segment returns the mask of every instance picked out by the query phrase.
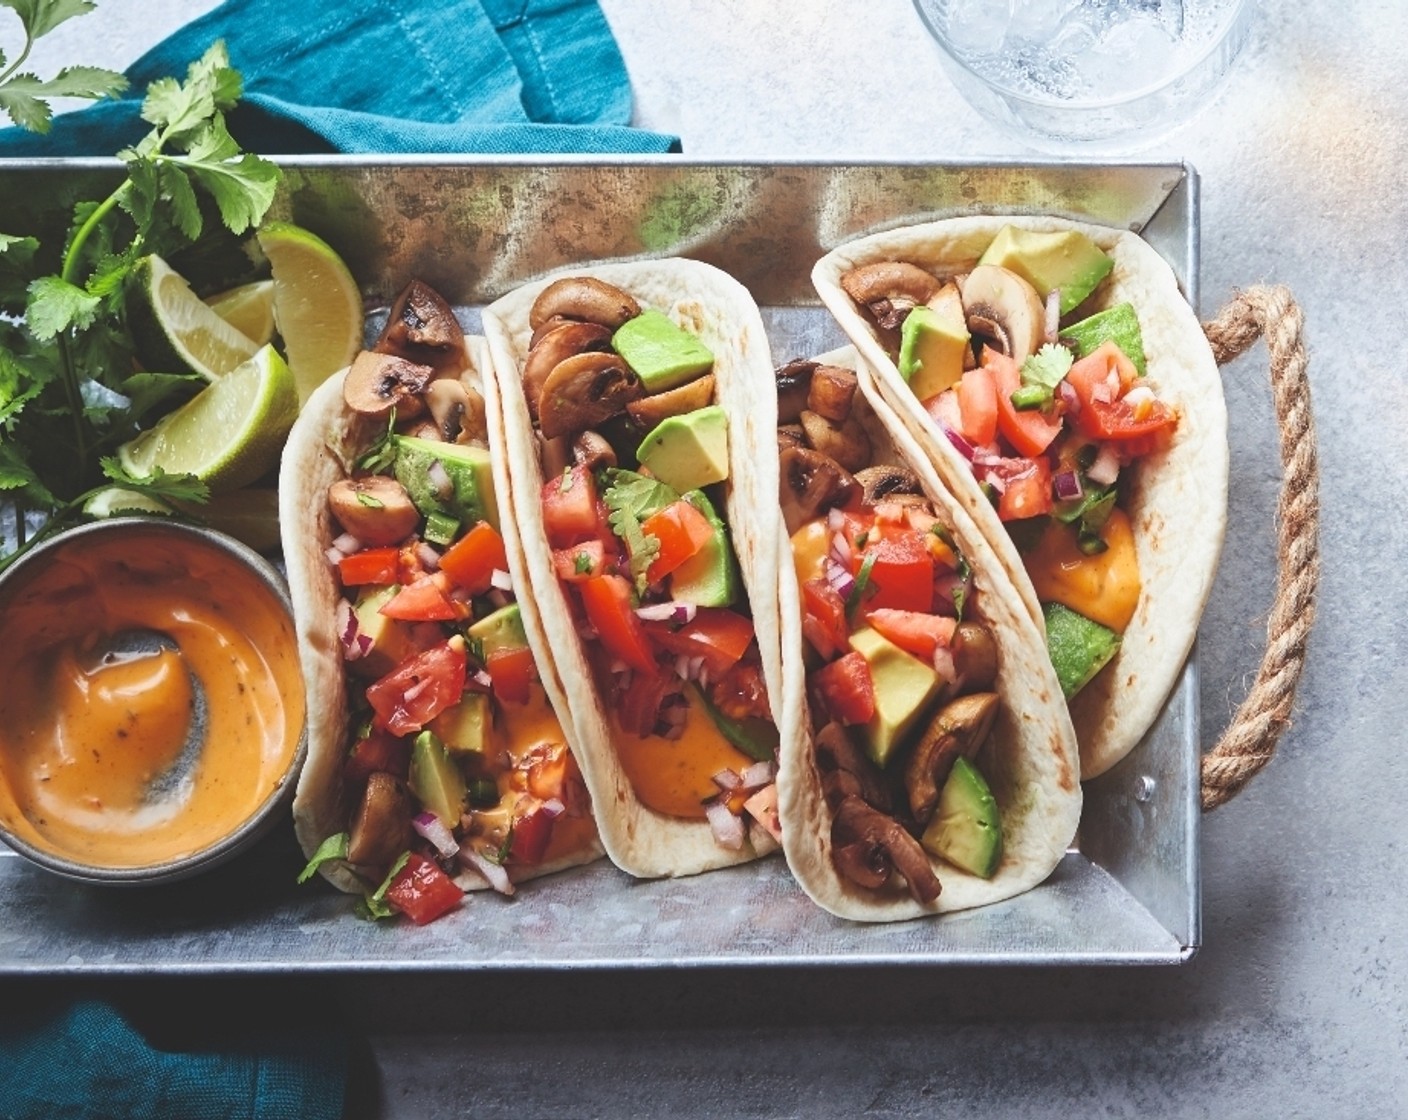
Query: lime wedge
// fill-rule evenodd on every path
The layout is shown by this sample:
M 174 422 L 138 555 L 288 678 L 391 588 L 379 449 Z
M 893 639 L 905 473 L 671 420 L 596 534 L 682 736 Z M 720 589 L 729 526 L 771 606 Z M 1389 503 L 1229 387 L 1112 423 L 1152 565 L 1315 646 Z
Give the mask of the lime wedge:
M 289 369 L 271 346 L 264 346 L 254 357 L 211 384 L 180 408 L 164 416 L 155 426 L 117 449 L 120 463 L 134 476 L 145 476 L 158 467 L 170 473 L 191 473 L 206 483 L 213 493 L 227 492 L 256 480 L 275 465 L 298 410 L 296 387 Z
M 273 339 L 275 325 L 273 311 L 274 285 L 272 280 L 261 280 L 236 287 L 207 298 L 206 302 L 216 314 L 260 346 L 267 344 Z
M 274 317 L 297 385 L 300 404 L 330 375 L 347 367 L 363 344 L 364 326 L 362 298 L 356 280 L 336 252 L 315 234 L 289 223 L 269 222 L 258 231 L 257 238 L 272 268 L 274 288 Z
M 127 301 L 130 323 L 143 365 L 148 369 L 165 370 L 189 369 L 212 381 L 250 359 L 260 345 L 220 317 L 192 291 L 186 281 L 161 258 L 153 253 L 139 262 L 131 278 Z

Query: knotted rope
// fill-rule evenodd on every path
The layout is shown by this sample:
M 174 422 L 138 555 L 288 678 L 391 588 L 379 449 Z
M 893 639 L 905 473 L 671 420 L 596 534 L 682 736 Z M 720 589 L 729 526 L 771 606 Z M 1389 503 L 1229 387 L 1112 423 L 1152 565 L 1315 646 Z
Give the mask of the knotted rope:
M 1253 685 L 1215 746 L 1201 762 L 1201 798 L 1203 811 L 1213 810 L 1236 795 L 1269 761 L 1288 722 L 1313 620 L 1320 565 L 1318 543 L 1319 475 L 1301 310 L 1285 286 L 1258 286 L 1239 293 L 1204 329 L 1219 365 L 1231 361 L 1264 336 L 1270 356 L 1270 377 L 1279 429 L 1283 478 L 1277 513 L 1278 559 L 1276 592 L 1267 627 L 1267 645 Z

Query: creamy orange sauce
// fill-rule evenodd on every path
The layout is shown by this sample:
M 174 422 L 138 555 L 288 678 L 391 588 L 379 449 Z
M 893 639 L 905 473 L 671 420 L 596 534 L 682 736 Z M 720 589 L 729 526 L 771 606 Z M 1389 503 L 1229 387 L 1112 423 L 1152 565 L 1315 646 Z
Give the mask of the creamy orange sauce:
M 102 867 L 121 868 L 155 865 L 210 847 L 240 825 L 277 789 L 298 745 L 304 719 L 304 695 L 290 620 L 273 594 L 251 573 L 214 548 L 155 528 L 112 538 L 77 538 L 13 591 L 0 614 L 0 818 L 20 840 L 59 856 Z
M 619 759 L 638 797 L 648 808 L 670 816 L 691 819 L 705 819 L 703 802 L 719 793 L 719 788 L 712 780 L 713 775 L 725 769 L 741 772 L 754 762 L 725 739 L 706 711 L 691 703 L 682 737 L 673 740 L 655 736 L 640 737 L 625 731 L 616 723 L 614 741 Z
M 1119 633 L 1124 633 L 1137 608 L 1142 586 L 1132 532 L 1127 515 L 1122 510 L 1114 508 L 1100 533 L 1108 547 L 1103 553 L 1088 556 L 1079 550 L 1076 529 L 1053 520 L 1044 533 L 1037 547 L 1022 557 L 1039 599 L 1044 602 L 1058 602 Z
M 530 688 L 530 698 L 526 704 L 497 703 L 499 718 L 494 731 L 496 739 L 505 742 L 510 759 L 516 764 L 528 757 L 537 746 L 564 744 L 567 738 L 542 686 L 534 683 Z M 542 860 L 548 862 L 578 851 L 589 845 L 596 835 L 596 827 L 592 816 L 576 817 L 561 815 L 554 822 L 552 834 Z M 511 809 L 519 793 L 513 784 L 515 770 L 502 771 L 497 778 L 501 801 Z M 570 764 L 569 773 L 580 782 L 580 773 L 574 761 Z

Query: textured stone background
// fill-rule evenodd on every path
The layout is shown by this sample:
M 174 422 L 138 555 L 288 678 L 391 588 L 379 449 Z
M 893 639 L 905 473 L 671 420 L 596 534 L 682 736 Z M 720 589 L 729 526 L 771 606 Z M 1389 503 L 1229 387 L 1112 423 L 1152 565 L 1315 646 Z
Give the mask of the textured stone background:
M 1235 287 L 1265 280 L 1289 283 L 1306 307 L 1322 459 L 1324 573 L 1316 631 L 1294 723 L 1267 772 L 1204 825 L 1204 950 L 1181 970 L 699 972 L 464 979 L 374 977 L 320 981 L 147 982 L 154 1005 L 210 1007 L 223 1018 L 329 1014 L 340 1024 L 364 1021 L 369 1053 L 359 1072 L 359 1112 L 390 1117 L 934 1115 L 944 1111 L 1002 1116 L 1402 1117 L 1408 1097 L 1408 909 L 1403 884 L 1408 673 L 1403 648 L 1408 532 L 1398 495 L 1407 480 L 1401 323 L 1408 303 L 1408 207 L 1402 185 L 1408 161 L 1408 8 L 1397 0 L 1263 1 L 1252 39 L 1215 108 L 1141 156 L 1189 160 L 1202 175 L 1202 311 L 1210 315 Z M 680 133 L 689 156 L 722 158 L 943 159 L 1033 154 L 989 132 L 949 86 L 917 15 L 904 0 L 720 0 L 707 4 L 602 0 L 635 81 L 639 124 Z M 1225 369 L 1232 447 L 1231 519 L 1220 576 L 1200 638 L 1204 743 L 1214 741 L 1257 664 L 1271 592 L 1279 462 L 1260 352 Z M 110 0 L 41 47 L 36 66 L 76 59 L 119 66 L 211 3 Z

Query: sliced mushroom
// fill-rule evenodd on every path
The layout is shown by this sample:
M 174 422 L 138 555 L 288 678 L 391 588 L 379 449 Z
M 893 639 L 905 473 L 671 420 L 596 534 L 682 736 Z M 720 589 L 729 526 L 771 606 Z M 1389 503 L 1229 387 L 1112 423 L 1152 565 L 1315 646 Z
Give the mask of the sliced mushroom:
M 399 779 L 388 773 L 377 771 L 370 774 L 363 796 L 349 828 L 347 859 L 352 863 L 374 869 L 385 869 L 411 846 L 414 839 L 413 820 L 414 804 L 408 791 Z
M 962 280 L 961 293 L 969 330 L 974 336 L 1020 363 L 1039 348 L 1044 336 L 1045 314 L 1044 304 L 1031 284 L 1010 270 L 994 265 L 978 265 Z
M 841 367 L 820 364 L 813 372 L 807 398 L 807 408 L 835 423 L 843 423 L 850 418 L 852 404 L 858 383 L 855 371 Z
M 833 459 L 844 469 L 852 472 L 863 468 L 870 460 L 872 451 L 870 439 L 859 421 L 853 418 L 838 425 L 811 411 L 805 410 L 801 413 L 800 421 L 810 446 L 817 451 Z
M 569 358 L 585 352 L 604 352 L 610 349 L 611 330 L 601 324 L 555 320 L 561 323 L 559 327 L 546 333 L 532 345 L 524 365 L 522 380 L 525 394 L 531 413 L 535 419 L 542 389 L 554 369 L 562 362 Z
M 841 873 L 861 885 L 873 889 L 883 886 L 891 870 L 897 871 L 905 880 L 911 896 L 925 906 L 934 901 L 941 892 L 941 885 L 923 848 L 896 820 L 879 812 L 855 796 L 845 798 L 836 811 L 832 827 L 833 860 Z
M 842 725 L 833 721 L 818 731 L 814 741 L 814 752 L 818 769 L 822 773 L 824 785 L 833 784 L 847 792 L 852 792 L 880 811 L 888 813 L 892 807 L 890 792 L 874 764 L 855 744 Z M 845 773 L 851 777 L 833 782 L 831 776 Z
M 775 377 L 778 400 L 778 424 L 792 424 L 797 422 L 803 410 L 807 408 L 811 378 L 819 363 L 802 359 L 796 359 L 777 369 Z
M 904 778 L 910 809 L 916 822 L 922 827 L 928 823 L 937 805 L 941 790 L 957 757 L 972 758 L 987 737 L 998 709 L 998 695 L 992 692 L 966 694 L 946 704 L 930 720 L 906 762 Z
M 926 303 L 940 288 L 940 282 L 925 270 L 907 262 L 881 261 L 851 269 L 840 278 L 841 286 L 852 299 L 869 309 L 881 327 L 887 330 L 897 329 L 914 306 Z
M 354 411 L 375 419 L 385 418 L 394 407 L 401 418 L 417 415 L 424 409 L 420 395 L 432 379 L 433 371 L 430 367 L 412 362 L 399 356 L 373 351 L 361 351 L 356 357 L 344 378 L 343 393 L 345 404 Z
M 397 348 L 411 346 L 442 349 L 463 347 L 464 339 L 463 331 L 451 308 L 439 293 L 419 280 L 412 280 L 398 296 L 392 307 L 388 321 L 378 341 Z
M 584 466 L 593 471 L 601 467 L 613 467 L 617 465 L 617 458 L 614 448 L 603 436 L 593 430 L 585 430 L 578 434 L 572 443 L 573 460 L 577 465 Z
M 856 472 L 855 479 L 863 488 L 863 503 L 872 507 L 877 503 L 905 496 L 923 496 L 922 487 L 916 475 L 904 467 L 889 465 L 879 465 L 865 468 Z
M 539 433 L 535 433 L 539 448 L 539 458 L 542 468 L 542 477 L 547 480 L 559 477 L 572 463 L 572 442 L 566 435 L 547 440 Z
M 715 388 L 715 376 L 711 373 L 672 389 L 644 397 L 627 405 L 627 412 L 642 431 L 651 431 L 661 422 L 671 416 L 680 415 L 705 407 L 713 401 Z
M 476 440 L 483 441 L 487 436 L 483 398 L 476 390 L 465 385 L 458 379 L 445 378 L 432 381 L 424 395 L 426 404 L 442 441 L 464 444 Z
M 541 432 L 548 438 L 575 433 L 593 427 L 623 411 L 628 403 L 644 395 L 644 388 L 637 374 L 617 354 L 589 352 L 568 359 L 558 364 L 546 380 L 539 401 L 539 420 Z
M 799 424 L 789 424 L 778 427 L 777 432 L 777 437 L 779 453 L 793 447 L 806 448 L 805 433 Z
M 982 623 L 967 621 L 958 624 L 950 647 L 953 655 L 960 688 L 974 690 L 989 690 L 996 680 L 999 667 L 997 644 L 992 631 Z
M 560 316 L 552 316 L 537 327 L 532 329 L 529 345 L 530 351 L 545 337 L 553 331 L 576 321 Z
M 780 453 L 780 501 L 787 532 L 791 535 L 819 514 L 835 505 L 840 505 L 853 493 L 856 485 L 853 477 L 830 457 L 809 448 L 791 448 Z
M 559 316 L 567 319 L 601 324 L 613 330 L 640 314 L 641 308 L 636 300 L 615 286 L 592 277 L 579 276 L 564 278 L 551 283 L 539 294 L 530 310 L 530 327 L 536 329 L 553 316 Z
M 410 535 L 417 527 L 420 515 L 406 491 L 396 479 L 386 476 L 371 475 L 360 478 L 339 480 L 329 487 L 329 510 L 344 530 L 365 545 L 378 547 L 396 544 Z
M 441 430 L 432 417 L 424 415 L 398 422 L 395 427 L 395 431 L 399 435 L 420 439 L 430 442 L 445 442 Z

